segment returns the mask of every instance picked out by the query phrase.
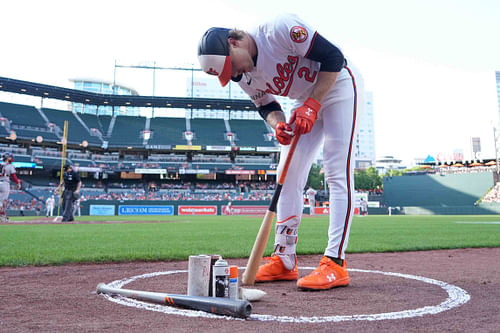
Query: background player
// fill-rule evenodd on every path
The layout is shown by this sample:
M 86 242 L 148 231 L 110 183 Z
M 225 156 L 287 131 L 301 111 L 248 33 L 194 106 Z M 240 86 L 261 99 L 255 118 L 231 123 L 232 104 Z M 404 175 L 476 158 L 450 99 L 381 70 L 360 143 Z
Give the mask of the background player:
M 50 214 L 51 218 L 53 216 L 53 212 L 55 207 L 55 200 L 54 195 L 51 195 L 46 201 L 46 217 L 49 217 Z
M 3 162 L 1 166 L 0 179 L 0 222 L 7 222 L 8 218 L 6 213 L 8 201 L 10 190 L 10 180 L 12 179 L 17 185 L 17 190 L 21 189 L 21 184 L 20 180 L 16 177 L 16 170 L 12 163 L 13 161 L 13 156 L 9 153 L 5 153 L 2 158 Z
M 322 143 L 326 178 L 330 191 L 331 212 L 328 234 L 328 245 L 317 269 L 307 276 L 297 281 L 297 286 L 301 289 L 321 290 L 350 284 L 346 263 L 344 259 L 354 207 L 353 142 L 364 94 L 362 78 L 356 69 L 345 58 L 339 48 L 327 40 L 308 24 L 296 16 L 285 14 L 272 21 L 264 23 L 248 32 L 221 28 L 211 28 L 203 35 L 198 48 L 198 56 L 202 69 L 207 73 L 217 76 L 223 87 L 232 79 L 247 93 L 258 108 L 261 116 L 276 132 L 276 136 L 282 147 L 278 169 L 278 178 L 289 150 L 292 133 L 301 134 L 278 202 L 274 255 L 268 263 L 259 268 L 255 281 L 296 280 L 298 276 L 296 253 L 297 235 L 303 208 L 303 192 L 311 165 Z M 288 124 L 280 105 L 272 95 L 286 96 L 296 101 L 293 114 Z
M 306 196 L 307 196 L 310 208 L 310 215 L 314 216 L 315 215 L 315 211 L 316 201 L 315 197 L 317 193 L 310 185 L 308 189 L 306 192 Z

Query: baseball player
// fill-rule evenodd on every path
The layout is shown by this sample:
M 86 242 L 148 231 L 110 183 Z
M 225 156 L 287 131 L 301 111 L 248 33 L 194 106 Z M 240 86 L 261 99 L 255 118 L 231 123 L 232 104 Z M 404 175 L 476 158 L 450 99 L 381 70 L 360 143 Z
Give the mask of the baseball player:
M 330 190 L 332 209 L 328 234 L 328 244 L 318 267 L 310 274 L 298 280 L 297 285 L 299 289 L 319 290 L 348 285 L 350 281 L 344 256 L 347 247 L 354 206 L 353 147 L 356 134 L 357 121 L 362 107 L 364 94 L 363 81 L 357 70 L 336 45 L 326 39 L 311 26 L 295 15 L 283 14 L 272 21 L 264 23 L 249 31 L 233 30 L 222 28 L 211 28 L 205 32 L 198 45 L 198 56 L 201 67 L 206 73 L 217 76 L 222 86 L 226 85 L 230 79 L 237 82 L 258 108 L 260 115 L 275 131 L 277 139 L 282 145 L 278 170 L 280 175 L 293 135 L 301 134 L 278 202 L 274 253 L 269 262 L 260 267 L 255 281 L 297 280 L 298 276 L 296 252 L 297 234 L 303 207 L 302 195 L 311 165 L 322 143 L 326 177 Z M 287 96 L 295 101 L 294 111 L 288 122 L 280 106 L 273 95 Z
M 17 189 L 21 189 L 21 181 L 17 177 L 15 168 L 12 163 L 13 161 L 13 156 L 9 153 L 5 153 L 2 158 L 3 162 L 1 165 L 0 180 L 0 222 L 7 222 L 8 220 L 6 213 L 8 201 L 8 197 L 10 192 L 10 180 L 12 179 L 17 185 Z
M 71 165 L 68 164 L 64 166 L 63 180 L 57 188 L 58 192 L 63 186 L 64 188 L 62 199 L 63 216 L 62 222 L 69 222 L 74 221 L 74 217 L 73 213 L 74 209 L 74 201 L 78 199 L 80 195 L 79 191 L 82 183 L 79 174 L 75 171 Z
M 361 216 L 365 216 L 368 215 L 368 205 L 366 201 L 362 198 L 360 200 L 360 206 L 359 204 L 360 214 Z
M 47 199 L 45 204 L 46 206 L 46 217 L 49 217 L 50 214 L 51 218 L 53 216 L 53 212 L 55 207 L 55 200 L 54 195 L 53 195 L 48 198 Z
M 310 185 L 308 189 L 306 192 L 306 196 L 307 196 L 310 208 L 310 215 L 313 216 L 315 215 L 315 209 L 316 201 L 315 197 L 317 193 Z

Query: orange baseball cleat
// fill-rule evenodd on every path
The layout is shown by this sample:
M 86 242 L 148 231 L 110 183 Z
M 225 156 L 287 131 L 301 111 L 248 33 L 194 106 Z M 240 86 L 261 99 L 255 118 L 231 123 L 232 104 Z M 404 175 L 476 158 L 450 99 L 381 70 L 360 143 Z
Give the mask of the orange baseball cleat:
M 297 288 L 305 290 L 324 290 L 336 287 L 346 286 L 349 284 L 350 280 L 346 266 L 346 262 L 344 259 L 342 267 L 340 266 L 327 257 L 325 255 L 321 260 L 319 266 L 310 274 L 302 278 L 297 281 Z
M 288 270 L 284 265 L 281 258 L 277 255 L 273 255 L 272 257 L 266 257 L 265 259 L 269 260 L 265 265 L 260 266 L 256 276 L 256 282 L 280 281 L 285 280 L 297 280 L 298 276 L 297 260 L 295 255 L 295 266 L 293 270 Z

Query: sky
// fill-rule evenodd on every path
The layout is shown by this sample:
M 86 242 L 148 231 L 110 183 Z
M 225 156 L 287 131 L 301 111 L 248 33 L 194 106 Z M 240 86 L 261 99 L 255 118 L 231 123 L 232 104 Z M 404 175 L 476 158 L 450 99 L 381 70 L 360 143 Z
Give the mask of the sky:
M 457 148 L 469 156 L 471 137 L 480 137 L 483 158 L 495 158 L 493 126 L 498 124 L 499 109 L 495 81 L 495 72 L 500 70 L 500 0 L 391 0 L 263 1 L 196 0 L 173 1 L 131 0 L 110 1 L 49 1 L 28 0 L 24 1 L 3 1 L 0 5 L 0 76 L 72 88 L 69 78 L 90 77 L 113 82 L 115 60 L 120 64 L 153 64 L 168 67 L 199 67 L 196 53 L 198 41 L 205 30 L 213 26 L 247 29 L 282 12 L 294 13 L 310 24 L 321 34 L 341 48 L 346 57 L 362 71 L 367 91 L 373 92 L 376 150 L 377 156 L 392 155 L 410 164 L 413 158 L 431 156 L 450 157 Z M 152 95 L 151 71 L 136 72 L 137 79 L 123 84 L 136 88 L 143 95 Z M 159 90 L 156 95 L 168 96 L 170 92 Z M 126 77 L 117 71 L 117 83 Z M 185 80 L 176 86 L 185 89 Z M 178 80 L 173 74 L 170 81 Z

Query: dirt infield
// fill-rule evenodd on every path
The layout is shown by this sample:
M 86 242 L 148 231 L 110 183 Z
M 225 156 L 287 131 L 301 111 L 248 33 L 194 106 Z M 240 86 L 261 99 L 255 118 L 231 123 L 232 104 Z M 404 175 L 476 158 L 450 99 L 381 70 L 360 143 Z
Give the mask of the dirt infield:
M 94 292 L 99 281 L 107 283 L 148 273 L 182 271 L 187 270 L 187 261 L 172 262 L 72 265 L 44 267 L 0 268 L 0 331 L 10 332 L 43 331 L 57 332 L 78 331 L 109 331 L 132 332 L 158 331 L 193 332 L 197 331 L 210 332 L 258 331 L 263 332 L 301 332 L 305 331 L 324 332 L 338 331 L 443 332 L 491 332 L 499 330 L 500 315 L 497 304 L 500 297 L 500 248 L 486 249 L 467 249 L 400 253 L 352 254 L 348 256 L 348 266 L 351 270 L 351 286 L 320 292 L 299 292 L 291 281 L 255 285 L 269 294 L 261 301 L 253 303 L 253 315 L 248 321 L 222 317 L 209 318 L 203 317 L 204 313 L 187 311 L 185 315 L 156 312 L 115 303 Z M 123 288 L 185 294 L 187 287 L 187 273 L 181 272 L 138 279 L 127 284 Z M 463 289 L 470 299 L 434 315 L 425 312 L 456 296 L 439 285 L 411 278 L 407 276 L 423 277 Z M 320 256 L 299 256 L 299 267 L 315 267 L 319 261 Z M 231 264 L 245 266 L 246 260 L 228 259 Z M 393 319 L 397 313 L 420 315 Z M 311 269 L 299 269 L 300 276 L 307 274 Z M 405 275 L 382 275 L 391 272 Z

